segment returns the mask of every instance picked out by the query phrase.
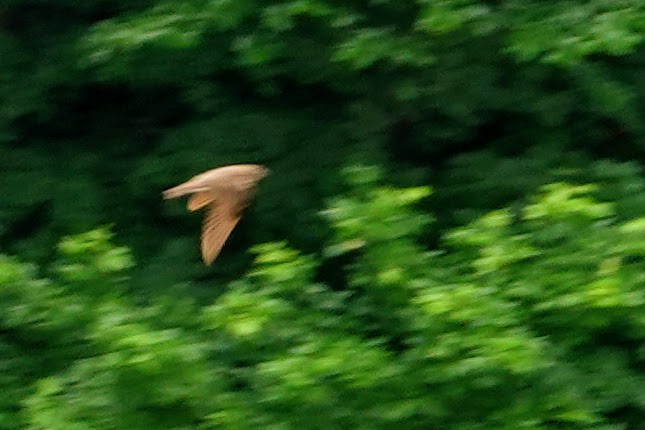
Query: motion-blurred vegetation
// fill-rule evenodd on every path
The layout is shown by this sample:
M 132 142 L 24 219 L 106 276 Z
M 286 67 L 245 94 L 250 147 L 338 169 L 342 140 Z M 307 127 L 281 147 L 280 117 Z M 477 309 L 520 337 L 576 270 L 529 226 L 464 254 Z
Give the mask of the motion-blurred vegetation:
M 337 428 L 390 429 L 642 429 L 645 422 L 645 156 L 645 10 L 641 0 L 540 1 L 402 0 L 327 2 L 316 0 L 61 1 L 3 0 L 0 11 L 0 429 L 333 429 Z M 273 171 L 214 266 L 205 269 L 198 254 L 199 214 L 187 214 L 181 202 L 162 202 L 160 191 L 219 164 L 261 162 Z

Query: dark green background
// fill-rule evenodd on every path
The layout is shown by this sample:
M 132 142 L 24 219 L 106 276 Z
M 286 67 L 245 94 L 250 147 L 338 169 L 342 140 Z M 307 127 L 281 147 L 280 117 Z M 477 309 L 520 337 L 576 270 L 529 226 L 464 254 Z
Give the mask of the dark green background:
M 0 429 L 250 428 L 641 429 L 645 420 L 645 260 L 644 98 L 645 10 L 641 1 L 319 1 L 61 1 L 5 0 L 0 3 L 0 253 L 0 408 Z M 198 244 L 201 215 L 186 212 L 183 201 L 162 201 L 161 191 L 205 170 L 227 163 L 262 163 L 273 171 L 212 268 L 202 266 Z

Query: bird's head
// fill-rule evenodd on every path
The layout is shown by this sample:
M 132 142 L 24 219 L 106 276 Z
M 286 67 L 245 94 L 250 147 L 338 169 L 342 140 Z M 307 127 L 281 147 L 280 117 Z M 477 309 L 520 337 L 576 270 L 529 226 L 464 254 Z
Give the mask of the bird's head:
M 270 169 L 266 167 L 261 165 L 257 165 L 257 176 L 258 180 L 260 180 L 266 178 L 271 172 L 271 170 Z

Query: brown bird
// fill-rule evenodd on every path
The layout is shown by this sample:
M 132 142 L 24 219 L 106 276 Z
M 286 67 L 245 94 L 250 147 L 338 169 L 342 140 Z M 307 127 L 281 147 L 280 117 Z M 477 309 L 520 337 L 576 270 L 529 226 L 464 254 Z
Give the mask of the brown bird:
M 261 165 L 247 164 L 239 164 L 216 168 L 195 176 L 186 182 L 162 192 L 164 199 L 176 198 L 191 193 L 187 203 L 187 210 L 195 211 L 209 205 L 208 211 L 203 222 L 201 238 L 201 250 L 204 263 L 209 266 L 217 257 L 230 234 L 240 219 L 244 210 L 253 198 L 258 182 L 269 174 L 269 169 Z

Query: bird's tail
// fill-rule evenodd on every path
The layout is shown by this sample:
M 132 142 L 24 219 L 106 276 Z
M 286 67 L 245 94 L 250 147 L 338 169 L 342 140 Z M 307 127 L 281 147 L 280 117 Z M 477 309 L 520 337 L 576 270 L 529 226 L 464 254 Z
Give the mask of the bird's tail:
M 166 190 L 162 192 L 163 199 L 170 199 L 179 197 L 193 192 L 192 187 L 186 185 L 186 184 L 182 184 Z

